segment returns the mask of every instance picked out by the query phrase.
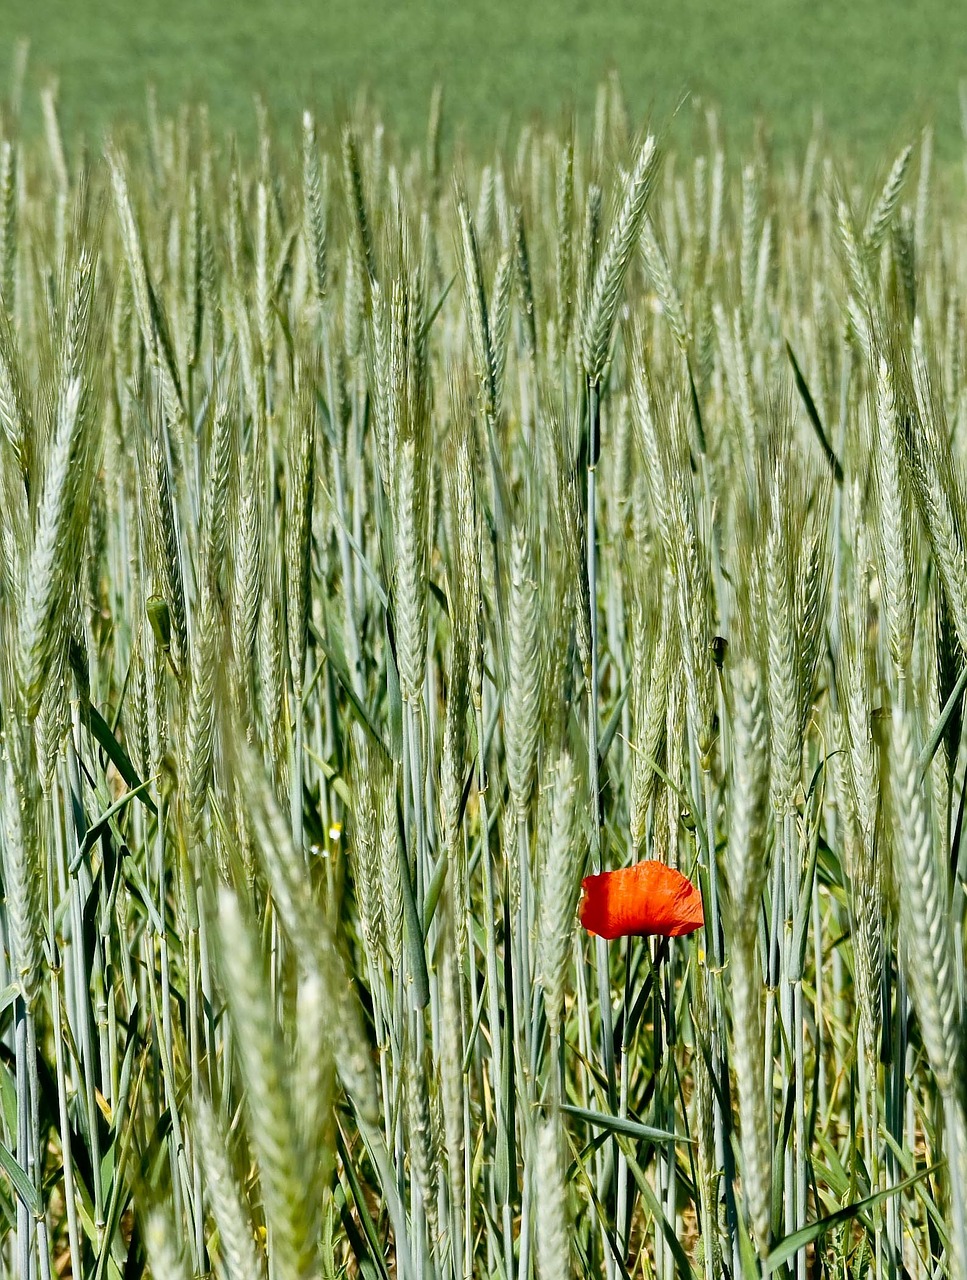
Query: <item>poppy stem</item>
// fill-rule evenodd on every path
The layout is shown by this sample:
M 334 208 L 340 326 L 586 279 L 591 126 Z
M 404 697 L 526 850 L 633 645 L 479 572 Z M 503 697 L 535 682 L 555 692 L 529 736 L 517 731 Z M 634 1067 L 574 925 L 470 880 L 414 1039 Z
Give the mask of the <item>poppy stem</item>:
M 587 509 L 586 542 L 590 647 L 589 670 L 587 674 L 587 723 L 589 780 L 592 813 L 591 836 L 591 859 L 595 872 L 603 870 L 602 852 L 598 744 L 598 686 L 599 674 L 597 608 L 597 567 L 596 544 L 597 462 L 600 451 L 600 389 L 597 383 L 589 379 L 587 387 L 588 407 L 589 457 L 587 479 Z M 602 1049 L 611 1106 L 616 1103 L 616 1086 L 610 982 L 607 944 L 599 937 L 596 944 L 596 959 L 601 1020 Z
M 625 987 L 621 1026 L 620 1081 L 618 1117 L 626 1119 L 628 1112 L 629 1081 L 628 1070 L 629 1013 L 632 1000 L 631 984 L 633 939 L 629 936 L 625 941 Z M 623 1255 L 627 1248 L 628 1223 L 627 1218 L 627 1196 L 628 1168 L 627 1159 L 623 1151 L 619 1150 L 616 1181 L 616 1236 L 619 1248 Z

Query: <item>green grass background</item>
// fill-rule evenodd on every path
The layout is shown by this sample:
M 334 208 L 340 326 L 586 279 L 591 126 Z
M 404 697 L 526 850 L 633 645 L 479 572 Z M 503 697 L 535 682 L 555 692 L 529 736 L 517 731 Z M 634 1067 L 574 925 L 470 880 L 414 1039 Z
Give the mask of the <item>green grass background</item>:
M 667 112 L 686 88 L 719 102 L 732 135 L 749 136 L 757 111 L 764 113 L 777 147 L 801 144 L 819 105 L 831 132 L 864 158 L 877 155 L 928 119 L 935 123 L 939 154 L 952 159 L 960 150 L 958 85 L 967 72 L 967 21 L 958 0 L 839 2 L 832 0 L 639 0 L 431 0 L 398 4 L 383 0 L 0 0 L 0 57 L 11 63 L 17 37 L 31 39 L 30 91 L 51 73 L 58 74 L 65 122 L 95 139 L 112 120 L 143 114 L 145 80 L 156 82 L 162 106 L 173 106 L 187 94 L 209 100 L 217 127 L 252 136 L 252 93 L 262 91 L 277 115 L 295 114 L 308 99 L 323 109 L 366 84 L 395 127 L 411 142 L 421 138 L 431 86 L 439 78 L 446 86 L 449 120 L 460 120 L 469 142 L 485 145 L 505 121 L 518 124 L 537 111 L 557 113 L 568 101 L 587 115 L 602 72 L 617 67 L 633 110 Z

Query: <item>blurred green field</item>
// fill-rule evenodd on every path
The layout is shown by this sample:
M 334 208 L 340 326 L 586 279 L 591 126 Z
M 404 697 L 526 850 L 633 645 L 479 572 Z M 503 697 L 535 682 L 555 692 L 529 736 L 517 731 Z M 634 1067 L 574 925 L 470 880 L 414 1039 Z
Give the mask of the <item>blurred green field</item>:
M 929 120 L 935 123 L 939 155 L 951 160 L 961 148 L 957 84 L 967 72 L 967 27 L 952 21 L 946 0 L 924 0 L 919 4 L 858 0 L 847 6 L 828 0 L 757 0 L 740 6 L 707 0 L 555 0 L 555 4 L 500 0 L 325 3 L 309 0 L 139 0 L 1 0 L 0 53 L 10 64 L 17 37 L 31 39 L 27 124 L 37 123 L 36 90 L 53 72 L 59 77 L 66 127 L 95 137 L 114 119 L 143 115 L 145 81 L 156 82 L 162 106 L 172 106 L 188 94 L 210 101 L 216 126 L 252 135 L 252 93 L 263 92 L 275 112 L 293 115 L 309 99 L 323 108 L 367 85 L 396 128 L 411 141 L 421 137 L 431 87 L 438 78 L 446 87 L 449 115 L 474 145 L 485 144 L 507 120 L 516 125 L 538 111 L 558 113 L 567 102 L 588 114 L 596 85 L 607 69 L 618 68 L 633 111 L 667 111 L 686 88 L 717 101 L 733 135 L 748 136 L 760 110 L 778 147 L 793 147 L 808 135 L 815 107 L 821 107 L 830 132 L 863 159 L 877 156 L 903 134 Z

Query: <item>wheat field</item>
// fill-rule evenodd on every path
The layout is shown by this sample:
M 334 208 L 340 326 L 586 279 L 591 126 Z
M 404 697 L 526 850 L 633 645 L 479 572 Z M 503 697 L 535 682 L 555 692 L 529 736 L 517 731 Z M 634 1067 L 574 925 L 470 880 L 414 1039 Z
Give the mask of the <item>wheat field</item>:
M 567 131 L 532 125 L 487 158 L 445 153 L 437 95 L 423 148 L 407 151 L 374 115 L 303 120 L 301 149 L 263 113 L 251 155 L 213 137 L 204 111 L 181 111 L 95 153 L 73 152 L 47 95 L 44 138 L 22 140 L 8 118 L 0 142 L 0 928 L 0 1260 L 8 1277 L 418 1280 L 806 1276 L 967 1278 L 967 1103 L 964 996 L 967 583 L 965 215 L 924 131 L 873 175 L 859 174 L 817 134 L 800 160 L 773 160 L 764 134 L 746 155 L 726 150 L 719 118 L 694 111 L 692 147 L 674 151 L 664 125 L 638 131 L 611 81 L 593 118 Z M 705 927 L 687 937 L 592 938 L 576 917 L 582 876 L 642 860 L 679 867 L 702 892 Z

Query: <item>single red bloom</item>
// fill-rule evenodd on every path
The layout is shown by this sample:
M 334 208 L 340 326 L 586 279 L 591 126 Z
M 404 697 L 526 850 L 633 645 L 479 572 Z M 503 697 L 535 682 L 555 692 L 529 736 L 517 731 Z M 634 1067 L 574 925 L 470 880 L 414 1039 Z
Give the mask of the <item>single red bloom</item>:
M 586 877 L 582 882 L 580 922 L 588 932 L 610 939 L 629 935 L 677 937 L 692 933 L 704 925 L 703 905 L 700 892 L 683 874 L 657 861 L 643 861 L 633 866 Z

